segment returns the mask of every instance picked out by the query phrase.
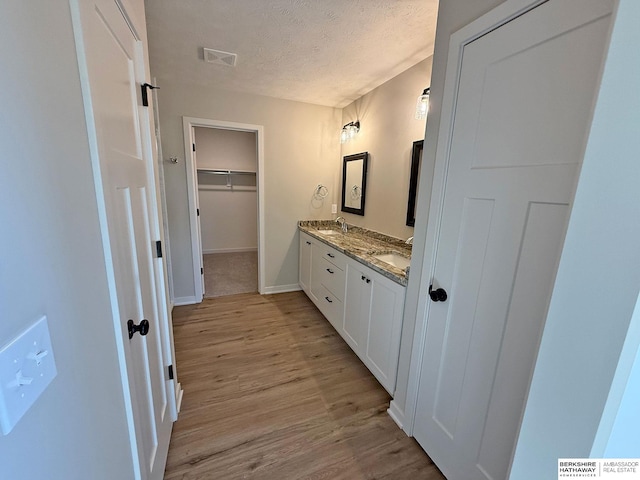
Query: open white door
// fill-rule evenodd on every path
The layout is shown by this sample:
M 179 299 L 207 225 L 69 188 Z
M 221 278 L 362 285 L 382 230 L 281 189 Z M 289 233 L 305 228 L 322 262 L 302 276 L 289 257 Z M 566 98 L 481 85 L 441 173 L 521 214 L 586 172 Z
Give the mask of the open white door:
M 522 13 L 522 1 L 513 2 L 512 14 L 480 29 L 473 25 L 452 37 L 438 151 L 442 179 L 446 177 L 439 224 L 433 275 L 433 289 L 445 288 L 449 299 L 435 298 L 429 306 L 413 434 L 448 479 L 506 479 L 553 286 L 576 181 L 584 149 L 606 44 L 613 0 L 550 0 Z
M 128 22 L 123 6 L 113 0 L 71 1 L 87 121 L 107 267 L 111 274 L 109 281 L 112 303 L 130 431 L 135 478 L 157 480 L 163 477 L 172 425 L 175 415 L 175 391 L 167 369 L 171 346 L 171 336 L 167 337 L 166 286 L 162 272 L 158 267 L 155 243 L 158 238 L 157 203 L 153 158 L 150 147 L 151 119 L 147 107 L 142 106 L 140 85 L 145 82 L 144 49 L 133 25 Z M 136 326 L 137 332 L 132 330 L 130 325 Z
M 198 187 L 195 135 L 194 126 L 183 118 L 183 129 L 185 145 L 185 154 L 187 173 L 187 189 L 189 204 L 193 272 L 194 278 L 194 292 L 193 303 L 198 303 L 202 302 L 204 294 L 204 268 L 201 235 L 200 213 Z

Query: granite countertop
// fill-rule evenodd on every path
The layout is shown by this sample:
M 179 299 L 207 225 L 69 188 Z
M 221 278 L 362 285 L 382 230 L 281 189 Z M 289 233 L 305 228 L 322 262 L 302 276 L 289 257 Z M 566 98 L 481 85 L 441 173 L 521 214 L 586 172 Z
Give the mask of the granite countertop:
M 378 259 L 373 256 L 389 253 L 396 253 L 408 259 L 411 257 L 411 245 L 406 244 L 404 240 L 379 233 L 359 227 L 348 225 L 347 233 L 342 232 L 339 224 L 332 220 L 305 220 L 298 223 L 299 230 L 332 247 L 361 263 L 380 273 L 386 277 L 401 285 L 406 286 L 408 279 L 408 271 L 395 266 Z M 331 230 L 335 233 L 330 234 L 322 233 L 321 230 Z

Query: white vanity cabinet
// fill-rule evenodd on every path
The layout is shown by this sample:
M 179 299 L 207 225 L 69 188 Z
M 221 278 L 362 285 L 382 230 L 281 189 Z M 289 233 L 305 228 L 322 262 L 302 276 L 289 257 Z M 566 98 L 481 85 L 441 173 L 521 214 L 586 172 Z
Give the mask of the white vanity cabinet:
M 328 320 L 388 392 L 393 396 L 396 381 L 405 294 L 405 287 L 307 234 L 300 231 L 300 256 L 299 279 L 300 286 Z
M 343 337 L 387 391 L 393 396 L 396 381 L 405 294 L 405 288 L 364 265 L 350 259 L 347 265 L 345 302 L 345 314 L 341 333 Z
M 304 233 L 300 231 L 300 256 L 299 279 L 300 286 L 311 299 L 336 330 L 340 331 L 343 320 L 344 311 L 343 300 L 344 300 L 346 259 L 345 255 Z

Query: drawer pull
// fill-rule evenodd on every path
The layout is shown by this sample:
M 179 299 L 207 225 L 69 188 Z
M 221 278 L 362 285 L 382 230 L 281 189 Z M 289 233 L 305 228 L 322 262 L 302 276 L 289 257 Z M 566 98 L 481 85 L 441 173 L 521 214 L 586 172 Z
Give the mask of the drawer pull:
M 363 281 L 367 278 L 363 275 L 361 277 L 362 282 Z
M 371 280 L 363 275 L 362 274 L 361 279 L 362 281 L 366 281 L 366 283 L 370 283 Z
M 331 258 L 336 258 L 334 257 L 336 256 L 331 253 L 327 253 L 327 257 L 328 256 Z
M 325 270 L 331 274 L 334 274 L 334 270 L 333 272 L 330 268 L 328 268 Z
M 307 245 L 311 245 L 311 242 L 307 241 L 306 242 Z
M 333 303 L 333 302 L 330 298 L 326 296 L 325 298 L 329 303 Z

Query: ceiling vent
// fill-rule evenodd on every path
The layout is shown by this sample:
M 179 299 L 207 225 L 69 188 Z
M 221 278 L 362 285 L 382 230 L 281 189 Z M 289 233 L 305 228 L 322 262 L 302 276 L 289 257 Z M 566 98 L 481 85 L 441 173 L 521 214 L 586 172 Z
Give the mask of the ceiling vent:
M 209 63 L 222 65 L 235 67 L 237 59 L 237 54 L 222 51 L 206 48 L 204 48 L 204 60 Z

